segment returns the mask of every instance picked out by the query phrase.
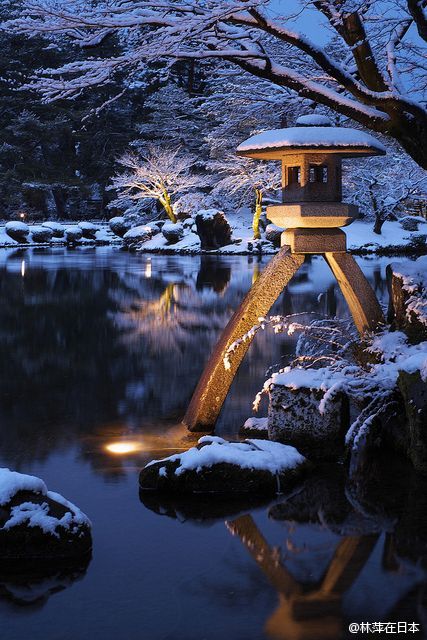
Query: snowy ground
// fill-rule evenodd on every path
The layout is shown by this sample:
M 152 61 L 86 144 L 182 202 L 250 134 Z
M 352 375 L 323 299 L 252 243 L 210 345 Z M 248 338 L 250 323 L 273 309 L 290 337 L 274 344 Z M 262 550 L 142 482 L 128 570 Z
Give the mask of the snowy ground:
M 420 224 L 418 232 L 405 231 L 398 221 L 384 222 L 381 235 L 374 234 L 372 230 L 373 223 L 360 220 L 345 228 L 348 249 L 353 253 L 368 254 L 427 253 L 427 222 Z M 253 253 L 274 254 L 277 250 L 272 244 L 263 239 L 254 242 L 251 224 L 251 217 L 248 211 L 243 210 L 227 216 L 233 231 L 233 243 L 211 253 L 218 253 L 224 255 L 249 254 Z M 149 253 L 185 253 L 196 254 L 201 253 L 199 237 L 189 230 L 182 240 L 173 245 L 169 244 L 161 233 L 156 234 L 152 239 L 144 243 L 141 251 Z M 53 238 L 50 243 L 37 243 L 32 240 L 30 232 L 28 243 L 22 244 L 11 238 L 5 233 L 5 223 L 0 223 L 0 247 L 16 247 L 61 245 L 65 244 L 64 238 Z M 97 243 L 122 245 L 122 239 L 113 234 L 106 223 L 95 221 L 99 229 L 96 234 L 96 240 L 80 239 L 77 244 L 88 245 Z M 79 224 L 67 221 L 63 227 Z

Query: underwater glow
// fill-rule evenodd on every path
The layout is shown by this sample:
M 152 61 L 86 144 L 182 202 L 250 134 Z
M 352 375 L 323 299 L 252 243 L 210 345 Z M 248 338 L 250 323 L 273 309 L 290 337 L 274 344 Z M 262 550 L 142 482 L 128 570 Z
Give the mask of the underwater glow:
M 105 449 L 109 452 L 118 455 L 124 455 L 128 454 L 135 453 L 142 450 L 142 443 L 135 441 L 117 441 L 106 445 Z

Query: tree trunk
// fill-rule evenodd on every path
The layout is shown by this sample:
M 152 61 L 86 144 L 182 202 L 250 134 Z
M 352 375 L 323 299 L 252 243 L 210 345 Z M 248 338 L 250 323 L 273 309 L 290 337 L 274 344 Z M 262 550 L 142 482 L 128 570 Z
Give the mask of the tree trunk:
M 373 232 L 378 235 L 381 235 L 382 227 L 385 221 L 385 217 L 384 219 L 380 214 L 376 214 L 375 217 L 375 221 L 373 229 Z
M 177 219 L 173 211 L 171 203 L 171 199 L 168 193 L 165 191 L 161 197 L 160 196 L 159 200 L 163 207 L 168 217 L 171 221 L 174 225 L 177 221 Z
M 261 237 L 259 229 L 259 223 L 262 212 L 262 201 L 263 195 L 261 190 L 255 188 L 255 193 L 256 197 L 255 202 L 255 210 L 253 218 L 253 222 L 252 226 L 254 235 L 253 234 L 254 239 L 260 239 Z

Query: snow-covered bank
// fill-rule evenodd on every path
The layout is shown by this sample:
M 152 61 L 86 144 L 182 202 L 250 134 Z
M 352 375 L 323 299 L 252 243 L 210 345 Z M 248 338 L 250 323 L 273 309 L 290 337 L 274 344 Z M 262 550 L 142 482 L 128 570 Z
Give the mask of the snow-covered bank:
M 157 225 L 152 223 L 145 225 L 143 229 L 152 229 L 151 238 L 138 242 L 138 233 L 135 232 L 136 242 L 132 249 L 144 253 L 196 255 L 201 254 L 236 255 L 273 255 L 279 248 L 266 238 L 266 233 L 262 232 L 261 240 L 254 240 L 249 213 L 244 211 L 227 216 L 232 232 L 232 242 L 216 249 L 207 250 L 202 248 L 199 236 L 194 227 L 184 224 L 183 237 L 173 244 L 168 240 Z M 358 220 L 345 229 L 347 237 L 347 247 L 350 252 L 361 255 L 373 254 L 382 255 L 415 254 L 421 255 L 427 253 L 427 221 L 419 222 L 417 231 L 404 230 L 400 221 L 388 221 L 384 223 L 381 235 L 373 234 L 372 222 Z M 23 248 L 33 246 L 41 247 L 58 246 L 68 246 L 113 245 L 129 247 L 129 234 L 125 239 L 115 234 L 105 222 L 88 223 L 84 222 L 68 223 L 43 223 L 62 227 L 61 237 L 56 230 L 49 241 L 36 241 L 37 235 L 43 225 L 28 225 L 27 239 L 23 241 L 16 240 L 6 233 L 5 224 L 0 224 L 0 248 L 18 247 Z M 78 227 L 82 229 L 82 237 L 77 237 Z M 85 225 L 91 225 L 90 229 L 85 229 Z M 134 233 L 133 227 L 129 233 Z M 87 237 L 90 233 L 93 237 Z

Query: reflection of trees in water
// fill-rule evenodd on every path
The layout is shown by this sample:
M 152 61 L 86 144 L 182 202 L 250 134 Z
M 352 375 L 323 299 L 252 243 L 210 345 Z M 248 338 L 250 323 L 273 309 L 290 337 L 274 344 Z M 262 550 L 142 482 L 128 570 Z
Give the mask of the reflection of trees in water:
M 99 436 L 112 424 L 115 429 L 132 429 L 175 422 L 181 418 L 207 358 L 220 332 L 250 286 L 255 271 L 263 266 L 244 258 L 165 256 L 132 256 L 118 252 L 31 253 L 25 276 L 21 277 L 22 255 L 13 256 L 0 272 L 0 437 L 3 453 L 17 466 L 28 460 L 43 458 L 53 449 L 91 434 Z M 253 344 L 243 364 L 228 400 L 222 428 L 232 430 L 251 413 L 252 398 L 262 384 L 267 367 L 294 353 L 294 339 L 262 333 Z M 277 304 L 277 312 L 287 301 L 290 311 L 319 309 L 318 291 L 328 288 L 332 277 L 329 273 L 318 282 L 318 266 L 307 266 Z M 108 459 L 101 448 L 97 465 L 102 466 Z M 89 451 L 86 456 L 93 461 L 99 455 Z
M 26 269 L 25 278 L 20 274 L 21 256 L 0 272 L 0 437 L 3 455 L 16 468 L 29 460 L 42 459 L 56 448 L 83 436 L 108 432 L 109 423 L 117 433 L 118 425 L 138 426 L 142 423 L 180 417 L 210 349 L 237 302 L 244 293 L 251 274 L 239 279 L 227 292 L 230 268 L 220 263 L 214 264 L 202 260 L 200 270 L 194 269 L 200 259 L 182 258 L 181 273 L 174 265 L 173 276 L 166 262 L 155 277 L 145 279 L 143 271 L 132 275 L 134 263 L 125 255 L 125 264 L 93 269 L 79 265 L 73 269 L 73 259 L 65 268 L 62 255 L 57 268 L 50 263 L 46 269 L 38 256 L 38 265 Z M 101 468 L 109 459 L 100 445 L 86 455 Z

